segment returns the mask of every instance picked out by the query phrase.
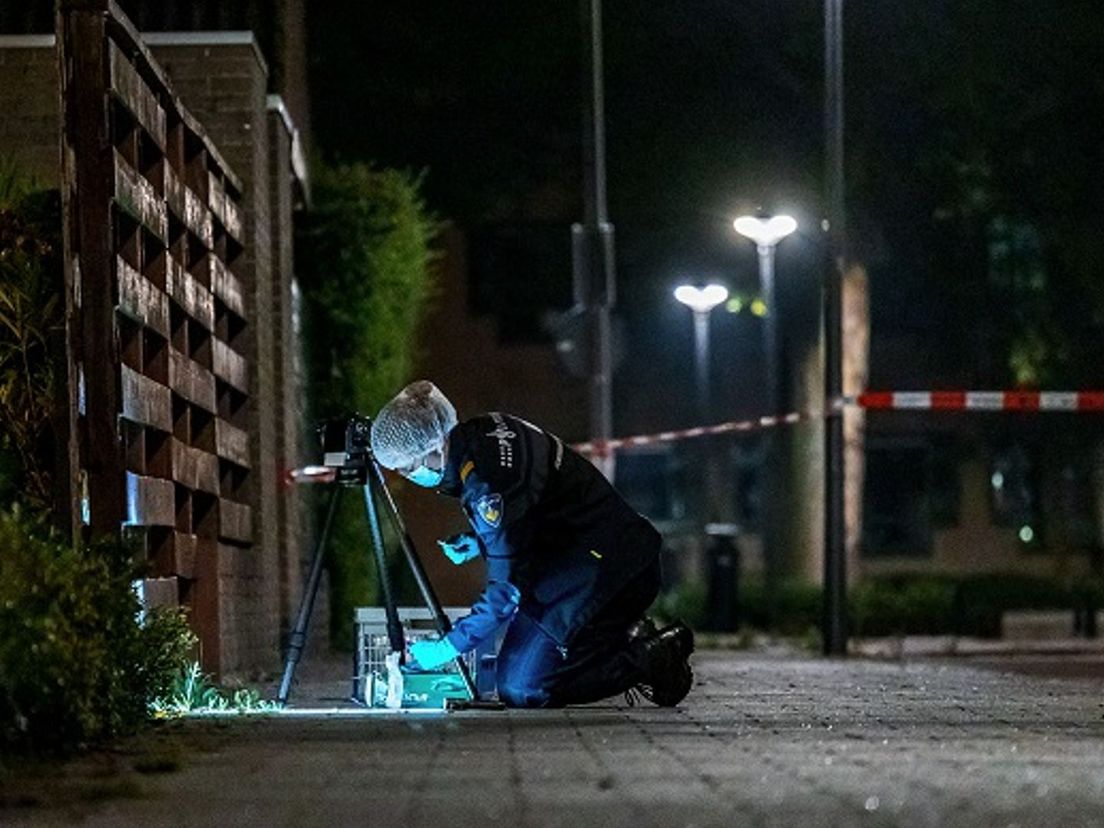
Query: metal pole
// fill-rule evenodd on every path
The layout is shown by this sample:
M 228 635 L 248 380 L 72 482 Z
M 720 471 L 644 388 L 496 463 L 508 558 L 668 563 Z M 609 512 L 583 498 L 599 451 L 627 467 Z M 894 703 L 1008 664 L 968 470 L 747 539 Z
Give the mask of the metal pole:
M 341 491 L 340 485 L 334 484 L 321 533 L 318 539 L 311 563 L 310 572 L 295 624 L 289 638 L 287 659 L 276 701 L 281 705 L 286 705 L 295 670 L 305 644 L 307 631 L 322 573 L 325 550 Z
M 423 566 L 416 552 L 411 538 L 391 493 L 387 486 L 381 469 L 377 461 L 371 460 L 369 470 L 385 500 L 389 516 L 399 537 L 400 545 L 424 602 L 434 618 L 436 630 L 442 637 L 451 630 L 451 624 L 433 589 Z M 462 654 L 456 658 L 455 662 L 467 690 L 473 700 L 478 699 L 478 694 Z
M 400 653 L 400 660 L 405 658 L 405 637 L 398 611 L 387 566 L 385 546 L 373 489 L 373 479 L 368 478 L 362 488 L 369 525 L 375 562 L 384 604 L 389 643 L 392 651 Z
M 710 353 L 709 336 L 709 311 L 693 310 L 695 341 L 695 364 L 697 399 L 699 411 L 699 422 L 703 425 L 710 423 L 711 407 L 709 383 L 709 357 Z
M 760 485 L 762 493 L 761 536 L 763 553 L 768 627 L 773 629 L 778 622 L 778 601 L 782 567 L 779 555 L 778 533 L 776 523 L 779 514 L 778 501 L 779 458 L 777 429 L 767 429 L 763 434 L 763 448 Z M 757 244 L 761 293 L 766 309 L 763 319 L 765 396 L 767 415 L 779 414 L 780 398 L 778 383 L 778 316 L 775 293 L 774 264 L 775 244 Z
M 843 656 L 847 652 L 846 609 L 846 551 L 844 501 L 844 449 L 843 412 L 835 405 L 842 393 L 842 282 L 846 259 L 844 171 L 843 0 L 825 0 L 825 143 L 828 258 L 823 296 L 823 312 L 825 348 L 825 399 L 828 410 L 824 439 L 825 472 L 823 650 L 826 655 Z
M 611 308 L 615 300 L 615 285 L 613 247 L 613 229 L 608 220 L 606 190 L 603 60 L 602 55 L 602 0 L 581 0 L 581 17 L 585 59 L 583 152 L 584 182 L 584 223 L 575 234 L 576 243 L 583 247 L 575 257 L 576 301 L 584 307 L 588 333 L 589 397 L 589 423 L 592 442 L 602 445 L 612 437 L 612 389 Z M 611 458 L 599 455 L 605 475 L 612 477 Z
M 766 382 L 767 414 L 772 415 L 779 413 L 779 396 L 777 384 L 777 360 L 778 356 L 777 325 L 778 316 L 775 301 L 774 276 L 774 259 L 775 245 L 757 244 L 761 289 L 766 310 L 764 319 L 765 377 Z

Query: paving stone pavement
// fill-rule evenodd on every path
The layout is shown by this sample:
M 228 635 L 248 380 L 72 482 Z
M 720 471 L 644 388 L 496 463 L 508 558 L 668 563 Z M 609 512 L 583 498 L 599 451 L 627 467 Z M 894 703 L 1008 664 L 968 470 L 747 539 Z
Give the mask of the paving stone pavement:
M 704 652 L 693 657 L 698 680 L 688 701 L 677 710 L 613 703 L 569 710 L 249 718 L 185 721 L 168 725 L 110 755 L 70 762 L 63 779 L 28 794 L 0 789 L 0 824 L 18 826 L 460 826 L 800 826 L 1104 826 L 1104 682 L 1019 675 L 952 662 L 895 663 Z

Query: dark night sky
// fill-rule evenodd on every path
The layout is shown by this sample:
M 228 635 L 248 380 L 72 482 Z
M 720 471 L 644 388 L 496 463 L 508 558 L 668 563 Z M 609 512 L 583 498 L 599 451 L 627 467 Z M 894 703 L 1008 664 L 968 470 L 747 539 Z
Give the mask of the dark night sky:
M 634 354 L 655 357 L 676 375 L 689 360 L 686 311 L 671 301 L 668 288 L 679 279 L 701 275 L 723 277 L 734 287 L 754 288 L 755 256 L 750 244 L 739 244 L 731 228 L 731 216 L 757 202 L 815 216 L 819 187 L 817 155 L 820 139 L 818 7 L 805 3 L 744 2 L 643 3 L 614 0 L 605 4 L 607 117 L 610 211 L 618 232 L 618 271 L 622 310 L 631 328 Z M 432 208 L 475 232 L 491 222 L 540 222 L 545 252 L 553 242 L 560 299 L 569 298 L 568 226 L 581 217 L 581 57 L 578 6 L 575 2 L 452 4 L 416 2 L 381 10 L 370 25 L 330 28 L 313 21 L 313 83 L 316 140 L 330 158 L 371 160 L 414 169 L 427 168 L 426 193 Z M 755 319 L 719 320 L 719 328 L 731 327 L 754 340 Z M 326 19 L 353 16 L 357 3 L 328 4 Z
M 904 332 L 935 346 L 913 360 L 889 361 L 877 347 L 871 369 L 878 383 L 935 387 L 962 382 L 997 387 L 1009 381 L 1007 346 L 1026 330 L 1038 331 L 1048 353 L 1065 355 L 1055 381 L 1100 387 L 1104 344 L 1104 141 L 1104 4 L 1098 0 L 924 0 L 882 2 L 846 2 L 847 189 L 851 247 L 869 269 L 875 339 Z M 819 274 L 817 220 L 821 212 L 822 0 L 605 0 L 606 74 L 610 214 L 617 231 L 619 314 L 628 322 L 630 351 L 659 386 L 681 382 L 690 361 L 688 313 L 669 298 L 678 279 L 716 275 L 744 292 L 755 290 L 755 253 L 731 231 L 731 216 L 755 206 L 793 212 L 808 230 L 779 247 L 780 327 L 792 345 L 814 332 Z M 478 303 L 516 308 L 529 299 L 531 315 L 498 314 L 507 338 L 530 326 L 539 306 L 563 306 L 570 300 L 569 225 L 581 217 L 581 62 L 579 10 L 577 1 L 462 3 L 414 0 L 401 4 L 322 0 L 307 4 L 315 145 L 331 160 L 365 160 L 427 172 L 424 191 L 431 209 L 470 231 Z M 754 400 L 739 389 L 756 384 L 758 321 L 744 315 L 715 319 L 718 372 L 736 410 L 755 411 Z M 994 282 L 987 253 L 994 218 L 1017 230 L 1038 261 L 1013 261 L 1004 284 Z M 0 30 L 48 31 L 52 20 L 46 0 L 0 5 Z M 264 4 L 244 1 L 190 4 L 194 24 L 237 27 Z M 183 6 L 163 3 L 144 16 L 178 26 Z M 1043 270 L 1042 290 L 1024 289 Z
M 1057 215 L 1075 223 L 1102 214 L 1101 145 L 1104 5 L 1093 0 L 927 0 L 911 3 L 847 3 L 848 205 L 857 253 L 870 265 L 875 334 L 974 325 L 972 314 L 990 304 L 977 215 L 1012 214 L 1043 225 Z M 793 212 L 808 231 L 780 246 L 778 268 L 784 333 L 797 342 L 815 332 L 819 268 L 816 225 L 821 208 L 822 72 L 822 5 L 820 0 L 692 0 L 654 3 L 608 0 L 604 3 L 610 213 L 617 230 L 620 313 L 627 321 L 632 352 L 659 385 L 679 380 L 690 360 L 688 314 L 670 299 L 669 288 L 681 278 L 713 275 L 746 292 L 755 290 L 755 253 L 731 231 L 731 216 L 754 207 Z M 427 171 L 426 196 L 433 210 L 472 231 L 473 239 L 508 224 L 530 257 L 510 260 L 528 281 L 554 284 L 532 294 L 561 305 L 569 297 L 568 225 L 581 217 L 579 12 L 577 3 L 445 3 L 416 0 L 398 6 L 337 0 L 311 6 L 312 81 L 316 142 L 330 159 L 367 160 Z M 715 351 L 732 410 L 755 411 L 753 366 L 759 361 L 757 321 L 745 315 L 716 319 Z M 930 366 L 895 366 L 920 382 L 936 381 L 949 362 L 933 359 Z M 964 378 L 1000 383 L 1006 378 L 983 368 Z M 951 232 L 935 217 L 951 214 Z

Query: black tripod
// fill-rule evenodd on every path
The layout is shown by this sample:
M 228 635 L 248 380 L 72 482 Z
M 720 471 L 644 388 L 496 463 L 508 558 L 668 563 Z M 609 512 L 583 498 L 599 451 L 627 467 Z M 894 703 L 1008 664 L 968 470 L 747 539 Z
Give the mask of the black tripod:
M 345 454 L 344 465 L 308 467 L 292 475 L 299 482 L 322 482 L 332 486 L 323 527 L 311 561 L 309 576 L 289 641 L 283 676 L 277 699 L 279 705 L 286 705 L 297 664 L 302 655 L 308 626 L 321 577 L 324 556 L 338 503 L 344 488 L 358 487 L 362 489 L 372 542 L 372 549 L 386 612 L 388 639 L 392 651 L 402 653 L 405 649 L 405 637 L 396 606 L 386 561 L 384 542 L 376 496 L 378 492 L 400 540 L 401 547 L 425 604 L 433 617 L 438 634 L 443 636 L 451 630 L 451 623 L 439 603 L 388 488 L 379 464 L 370 452 L 362 450 Z M 463 657 L 458 655 L 455 662 L 471 700 L 477 700 L 476 688 Z

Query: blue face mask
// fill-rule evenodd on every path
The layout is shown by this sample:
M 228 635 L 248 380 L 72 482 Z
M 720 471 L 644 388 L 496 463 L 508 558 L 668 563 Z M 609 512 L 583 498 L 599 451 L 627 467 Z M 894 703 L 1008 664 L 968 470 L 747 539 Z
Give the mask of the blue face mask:
M 407 479 L 419 486 L 427 488 L 435 488 L 443 481 L 444 469 L 431 469 L 423 463 L 406 475 Z

